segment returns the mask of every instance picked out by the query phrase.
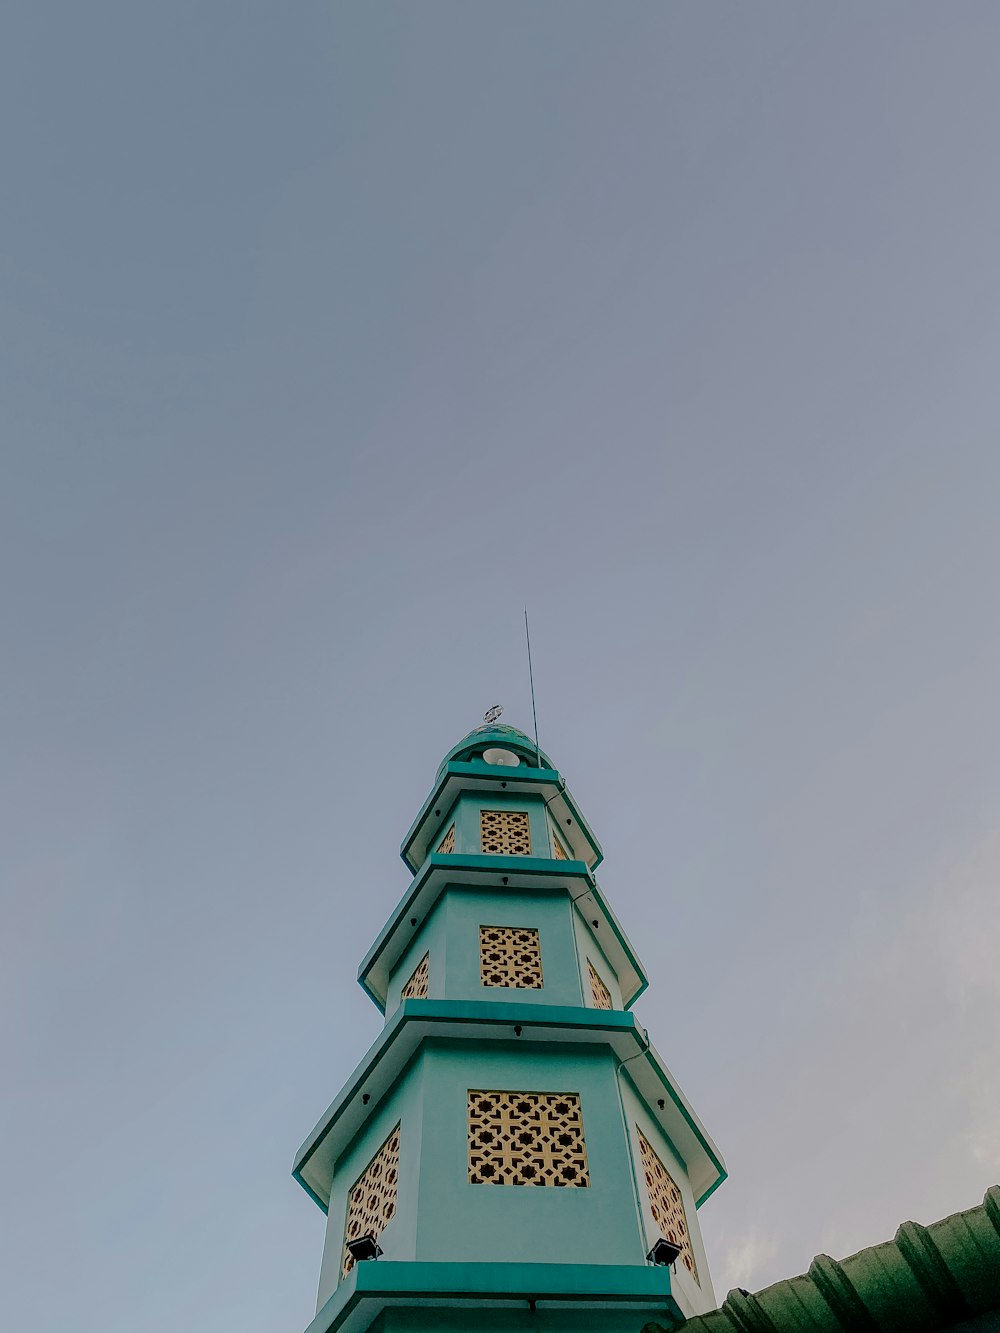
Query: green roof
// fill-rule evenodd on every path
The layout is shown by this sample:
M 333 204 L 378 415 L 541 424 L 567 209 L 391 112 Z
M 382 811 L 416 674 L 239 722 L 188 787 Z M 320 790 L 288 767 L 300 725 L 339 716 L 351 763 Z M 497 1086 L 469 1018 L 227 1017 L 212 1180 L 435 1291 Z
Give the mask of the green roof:
M 842 1333 L 845 1329 L 868 1333 L 930 1333 L 960 1325 L 969 1330 L 1000 1330 L 1000 1186 L 991 1186 L 981 1205 L 926 1226 L 904 1221 L 892 1240 L 863 1250 L 839 1262 L 825 1255 L 817 1255 L 806 1274 L 786 1279 L 753 1294 L 741 1289 L 731 1291 L 719 1310 L 690 1319 L 678 1327 L 685 1333 Z M 649 1323 L 643 1333 L 662 1333 L 662 1325 Z

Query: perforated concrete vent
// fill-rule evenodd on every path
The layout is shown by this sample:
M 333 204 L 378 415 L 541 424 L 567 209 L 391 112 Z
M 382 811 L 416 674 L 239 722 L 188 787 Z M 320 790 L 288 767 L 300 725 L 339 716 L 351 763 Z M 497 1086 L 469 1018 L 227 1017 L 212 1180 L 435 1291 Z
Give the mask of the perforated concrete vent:
M 453 823 L 445 835 L 438 849 L 438 853 L 445 854 L 453 854 L 455 847 L 455 826 Z
M 398 1123 L 349 1193 L 345 1230 L 345 1240 L 342 1263 L 342 1278 L 353 1268 L 354 1261 L 347 1249 L 347 1243 L 367 1234 L 378 1238 L 395 1213 L 396 1208 L 400 1141 L 400 1126 Z
M 562 842 L 553 828 L 550 828 L 553 854 L 553 859 L 566 860 L 571 859 Z
M 681 1246 L 680 1259 L 697 1282 L 698 1276 L 680 1190 L 649 1142 L 637 1127 L 642 1170 L 644 1174 L 652 1217 L 662 1236 L 672 1243 Z
M 592 962 L 588 959 L 589 976 L 593 1008 L 607 1010 L 613 1009 L 612 997 L 608 988 L 593 966 Z
M 401 1001 L 411 998 L 426 998 L 428 994 L 429 972 L 429 953 L 426 953 L 401 991 L 400 997 Z
M 481 813 L 481 848 L 483 853 L 506 855 L 531 855 L 529 815 L 526 811 L 492 810 L 483 809 Z
M 590 1185 L 579 1094 L 571 1093 L 552 1093 L 469 1090 L 468 1099 L 469 1182 L 481 1184 L 583 1187 Z
M 543 985 L 539 935 L 538 929 L 492 926 L 480 926 L 481 981 L 483 986 L 490 987 L 541 989 Z

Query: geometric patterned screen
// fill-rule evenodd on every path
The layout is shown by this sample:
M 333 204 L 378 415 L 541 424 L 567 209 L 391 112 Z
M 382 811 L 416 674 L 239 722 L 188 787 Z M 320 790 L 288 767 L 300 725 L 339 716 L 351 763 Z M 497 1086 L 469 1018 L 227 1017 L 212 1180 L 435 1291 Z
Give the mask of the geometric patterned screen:
M 400 1139 L 400 1126 L 398 1123 L 349 1193 L 341 1277 L 346 1276 L 355 1263 L 347 1248 L 347 1243 L 369 1233 L 377 1239 L 393 1216 L 396 1208 Z
M 592 1004 L 595 1009 L 612 1010 L 613 1006 L 611 993 L 588 958 L 589 975 L 592 999 Z
M 438 854 L 453 854 L 455 846 L 455 825 L 452 824 L 438 848 Z
M 485 810 L 481 811 L 481 848 L 484 853 L 508 855 L 531 855 L 529 817 L 527 812 L 506 810 Z
M 590 1185 L 579 1094 L 469 1090 L 468 1096 L 468 1128 L 469 1182 L 479 1184 L 560 1186 L 584 1187 Z
M 642 1169 L 645 1177 L 650 1208 L 653 1218 L 663 1237 L 681 1247 L 680 1259 L 697 1282 L 698 1276 L 681 1195 L 676 1184 L 652 1147 L 637 1126 Z
M 543 983 L 538 929 L 529 928 L 480 926 L 481 985 L 488 987 L 542 989 Z
M 400 997 L 401 1001 L 411 998 L 426 998 L 428 994 L 429 970 L 429 953 L 425 953 L 423 957 L 401 991 Z
M 554 829 L 550 827 L 553 855 L 554 859 L 566 860 L 571 859 L 560 839 L 557 835 Z

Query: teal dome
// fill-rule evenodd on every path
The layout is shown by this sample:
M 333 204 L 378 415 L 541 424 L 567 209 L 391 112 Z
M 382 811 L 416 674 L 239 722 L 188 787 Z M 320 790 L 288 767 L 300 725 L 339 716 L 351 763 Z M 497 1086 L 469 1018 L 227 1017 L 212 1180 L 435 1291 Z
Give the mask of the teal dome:
M 554 766 L 544 751 L 536 751 L 535 741 L 521 730 L 505 724 L 496 722 L 482 725 L 471 732 L 446 754 L 439 769 L 439 776 L 450 761 L 467 762 L 481 759 L 484 750 L 495 747 L 511 750 L 526 764 L 533 767 L 537 766 L 539 756 L 543 767 L 550 769 Z

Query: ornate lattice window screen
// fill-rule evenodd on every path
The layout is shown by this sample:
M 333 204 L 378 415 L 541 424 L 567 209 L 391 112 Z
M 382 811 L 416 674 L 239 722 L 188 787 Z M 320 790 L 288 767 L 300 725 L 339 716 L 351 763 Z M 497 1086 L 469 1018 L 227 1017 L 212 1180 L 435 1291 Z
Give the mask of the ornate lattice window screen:
M 613 1004 L 611 994 L 609 989 L 595 969 L 592 963 L 588 958 L 588 964 L 592 1001 L 593 1007 L 597 1009 L 612 1010 Z
M 536 989 L 543 988 L 539 933 L 537 929 L 506 927 L 480 926 L 481 981 L 483 986 L 494 987 Z
M 424 998 L 428 997 L 429 971 L 429 953 L 425 953 L 423 957 L 401 991 L 400 996 L 401 1001 L 411 998 Z
M 637 1127 L 642 1170 L 645 1176 L 650 1208 L 655 1223 L 664 1237 L 681 1248 L 680 1258 L 697 1282 L 698 1276 L 680 1190 L 649 1142 Z
M 455 825 L 452 824 L 443 839 L 437 850 L 442 854 L 453 854 L 455 847 Z
M 345 1230 L 345 1241 L 342 1263 L 342 1278 L 353 1268 L 354 1261 L 347 1249 L 347 1243 L 366 1234 L 372 1234 L 377 1239 L 396 1211 L 400 1139 L 400 1126 L 398 1123 L 349 1193 Z
M 571 859 L 562 842 L 554 829 L 550 829 L 553 852 L 554 859 L 565 860 Z
M 579 1094 L 572 1093 L 478 1091 L 469 1090 L 468 1098 L 469 1182 L 486 1184 L 579 1187 L 590 1185 Z
M 506 810 L 485 810 L 481 810 L 481 848 L 484 853 L 508 855 L 531 855 L 529 816 L 527 812 Z

